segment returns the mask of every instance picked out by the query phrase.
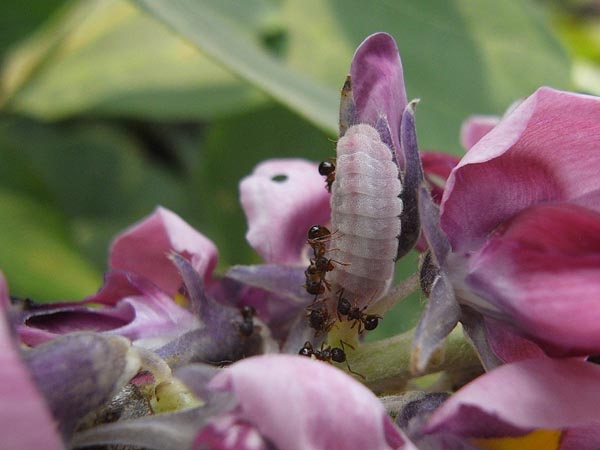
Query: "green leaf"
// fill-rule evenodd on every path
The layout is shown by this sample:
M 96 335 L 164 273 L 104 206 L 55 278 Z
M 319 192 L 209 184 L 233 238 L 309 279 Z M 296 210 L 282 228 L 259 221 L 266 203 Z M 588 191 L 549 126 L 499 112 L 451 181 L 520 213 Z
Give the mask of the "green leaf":
M 58 126 L 50 126 L 30 121 L 5 119 L 0 125 L 0 188 L 33 198 L 63 218 L 70 241 L 99 268 L 105 268 L 109 243 L 113 235 L 151 212 L 158 203 L 179 212 L 184 212 L 193 199 L 183 191 L 184 182 L 158 166 L 146 161 L 137 142 L 129 135 L 114 128 L 98 124 L 73 124 Z
M 401 2 L 346 0 L 289 0 L 280 2 L 281 21 L 285 34 L 284 52 L 278 57 L 261 45 L 253 31 L 230 14 L 229 1 L 159 0 L 133 0 L 223 65 L 324 129 L 335 134 L 338 90 L 348 69 L 354 48 L 368 35 L 377 31 L 387 31 L 396 38 L 402 54 L 409 97 L 421 97 L 418 115 L 420 140 L 423 147 L 459 151 L 458 132 L 461 120 L 474 113 L 500 114 L 515 100 L 530 93 L 542 84 L 566 89 L 569 85 L 570 61 L 556 39 L 549 33 L 543 12 L 526 2 L 499 2 L 495 0 L 406 0 Z
M 24 113 L 47 119 L 58 119 L 81 113 L 108 116 L 126 116 L 174 120 L 195 118 L 207 119 L 260 104 L 265 99 L 259 92 L 222 69 L 191 46 L 124 0 L 84 0 L 74 3 L 18 48 L 8 57 L 2 75 L 2 89 L 0 103 L 7 110 Z M 263 26 L 258 17 L 253 22 L 255 29 Z M 257 8 L 254 15 L 262 17 L 264 9 Z
M 61 216 L 51 209 L 26 197 L 0 190 L 0 268 L 4 273 L 8 281 L 12 295 L 27 297 L 42 301 L 51 300 L 80 299 L 95 292 L 101 283 L 101 276 L 78 252 L 71 243 L 66 232 L 67 227 Z

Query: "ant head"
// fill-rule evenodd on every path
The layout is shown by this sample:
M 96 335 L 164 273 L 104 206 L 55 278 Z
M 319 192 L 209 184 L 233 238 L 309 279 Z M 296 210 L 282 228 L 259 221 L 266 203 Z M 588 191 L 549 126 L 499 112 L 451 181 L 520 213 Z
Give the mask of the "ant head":
M 378 326 L 379 319 L 380 317 L 376 315 L 370 314 L 364 318 L 363 323 L 365 329 L 369 331 L 373 330 L 374 329 Z
M 323 238 L 328 236 L 332 233 L 325 227 L 321 225 L 314 225 L 309 229 L 308 234 L 308 239 L 312 239 L 311 240 Z
M 251 306 L 246 305 L 241 308 L 241 313 L 243 318 L 245 319 L 249 319 L 253 317 L 256 313 L 256 312 L 255 308 Z
M 341 363 L 345 361 L 346 361 L 346 356 L 345 352 L 341 348 L 335 347 L 331 349 L 330 354 L 331 358 L 334 362 Z
M 319 165 L 318 170 L 320 175 L 325 176 L 329 175 L 335 171 L 335 164 L 334 162 L 330 160 L 325 160 L 327 161 L 322 161 Z
M 314 354 L 314 350 L 310 341 L 306 341 L 303 347 L 300 350 L 298 355 L 310 357 L 311 356 Z

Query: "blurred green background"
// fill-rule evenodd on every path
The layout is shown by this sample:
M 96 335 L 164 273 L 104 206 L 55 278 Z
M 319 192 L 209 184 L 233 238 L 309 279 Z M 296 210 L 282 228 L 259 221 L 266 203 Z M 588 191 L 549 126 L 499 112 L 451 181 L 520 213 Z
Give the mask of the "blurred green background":
M 473 0 L 100 0 L 6 0 L 0 6 L 0 267 L 7 277 L 12 294 L 42 300 L 77 299 L 93 293 L 100 284 L 112 235 L 150 213 L 158 203 L 171 209 L 219 245 L 221 272 L 231 265 L 260 261 L 244 239 L 246 223 L 238 201 L 237 183 L 262 160 L 275 157 L 302 157 L 317 161 L 333 155 L 339 91 L 356 46 L 370 33 L 386 30 L 396 38 L 402 56 L 409 98 L 420 98 L 417 116 L 420 147 L 462 154 L 458 138 L 460 122 L 471 114 L 501 114 L 509 104 L 542 85 L 593 92 L 600 91 L 600 5 L 589 1 L 564 2 Z M 418 315 L 418 296 L 395 312 L 399 320 L 386 320 L 383 334 L 406 327 Z M 416 254 L 400 264 L 398 279 L 415 270 Z

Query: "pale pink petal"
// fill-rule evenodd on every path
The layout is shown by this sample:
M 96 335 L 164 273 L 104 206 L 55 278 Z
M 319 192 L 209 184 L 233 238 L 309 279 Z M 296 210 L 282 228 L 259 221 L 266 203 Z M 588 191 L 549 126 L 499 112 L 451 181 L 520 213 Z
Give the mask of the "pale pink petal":
M 21 359 L 4 315 L 9 303 L 8 290 L 4 277 L 0 272 L 0 381 L 0 449 L 34 449 L 55 450 L 64 449 L 52 417 L 42 396 L 34 384 L 28 371 Z
M 600 247 L 600 213 L 579 206 L 567 204 L 551 204 L 529 208 L 498 229 L 476 255 L 469 262 L 470 267 L 467 282 L 471 289 L 503 311 L 511 323 L 554 354 L 579 354 L 600 353 Z
M 464 149 L 468 150 L 472 147 L 483 137 L 500 122 L 501 118 L 497 116 L 475 115 L 468 118 L 462 123 L 460 134 L 460 141 Z
M 152 214 L 123 232 L 114 239 L 111 247 L 109 264 L 111 269 L 118 269 L 143 275 L 152 281 L 168 294 L 173 296 L 182 284 L 181 279 L 175 267 L 168 258 L 168 254 L 173 251 L 183 255 L 190 260 L 195 269 L 200 273 L 206 282 L 210 281 L 212 273 L 217 263 L 218 254 L 215 245 L 206 237 L 194 229 L 173 212 L 162 207 L 158 207 Z
M 261 356 L 243 360 L 226 369 L 212 380 L 209 387 L 214 390 L 232 391 L 238 400 L 240 417 L 251 423 L 278 448 L 284 450 L 336 450 L 395 449 L 407 442 L 400 431 L 391 424 L 383 406 L 371 391 L 338 369 L 326 363 L 311 360 L 305 357 L 279 354 Z
M 325 180 L 318 172 L 317 164 L 304 160 L 296 159 L 272 159 L 259 164 L 250 175 L 244 178 L 240 184 L 240 200 L 247 218 L 248 230 L 246 237 L 251 246 L 256 250 L 267 263 L 294 264 L 302 264 L 305 260 L 304 250 L 306 246 L 308 228 L 315 224 L 326 224 L 330 217 L 329 194 L 325 188 Z
M 481 245 L 489 233 L 520 210 L 537 203 L 574 200 L 593 209 L 600 210 L 600 178 L 598 174 L 600 167 L 600 98 L 541 88 L 504 117 L 500 123 L 477 143 L 465 156 L 449 177 L 442 202 L 441 223 L 451 242 L 455 251 L 469 250 Z
M 600 420 L 600 392 L 597 388 L 600 377 L 600 367 L 590 363 L 571 359 L 555 360 L 548 358 L 531 359 L 504 365 L 476 379 L 451 396 L 430 418 L 424 429 L 424 433 L 441 433 L 445 432 L 474 437 L 497 437 L 524 434 L 535 429 L 551 429 L 558 430 L 583 427 L 596 423 Z M 591 448 L 597 448 L 600 442 L 596 439 Z

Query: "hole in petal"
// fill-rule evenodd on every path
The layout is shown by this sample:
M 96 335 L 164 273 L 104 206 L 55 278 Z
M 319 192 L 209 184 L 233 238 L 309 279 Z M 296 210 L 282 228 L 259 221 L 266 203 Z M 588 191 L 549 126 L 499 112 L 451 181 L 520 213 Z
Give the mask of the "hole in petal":
M 284 174 L 279 174 L 272 177 L 271 180 L 278 183 L 282 183 L 288 180 L 288 176 Z

